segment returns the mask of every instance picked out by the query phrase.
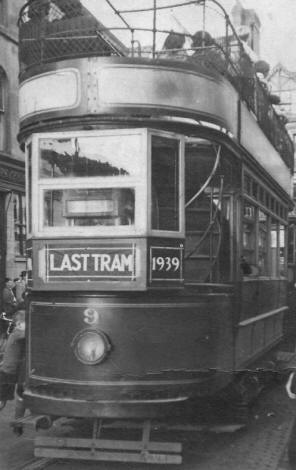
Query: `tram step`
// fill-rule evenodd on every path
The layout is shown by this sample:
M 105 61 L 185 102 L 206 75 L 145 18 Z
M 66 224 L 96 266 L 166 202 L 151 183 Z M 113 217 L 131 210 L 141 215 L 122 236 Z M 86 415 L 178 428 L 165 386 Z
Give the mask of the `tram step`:
M 98 439 L 65 438 L 43 437 L 44 436 L 35 438 L 35 446 L 34 453 L 35 457 L 49 457 L 82 460 L 133 462 L 140 462 L 160 464 L 182 464 L 182 457 L 180 454 L 182 447 L 182 443 L 158 442 L 154 442 L 150 441 L 146 442 L 140 441 L 114 440 Z

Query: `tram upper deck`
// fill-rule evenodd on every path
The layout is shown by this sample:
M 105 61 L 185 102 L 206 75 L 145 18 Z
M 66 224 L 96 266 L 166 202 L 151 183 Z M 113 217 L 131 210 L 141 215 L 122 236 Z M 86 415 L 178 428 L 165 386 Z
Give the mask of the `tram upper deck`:
M 19 23 L 20 29 L 20 98 L 21 138 L 34 130 L 43 130 L 42 123 L 46 122 L 46 131 L 59 118 L 59 125 L 69 126 L 69 118 L 74 129 L 76 119 L 90 127 L 95 118 L 127 118 L 134 122 L 147 117 L 154 126 L 156 121 L 165 121 L 170 126 L 195 125 L 215 126 L 235 139 L 262 163 L 268 158 L 275 162 L 279 154 L 289 172 L 293 167 L 293 146 L 281 117 L 277 115 L 272 104 L 273 97 L 256 72 L 256 65 L 247 52 L 246 45 L 237 34 L 222 6 L 215 0 L 174 2 L 170 0 L 130 3 L 124 9 L 118 0 L 100 2 L 100 6 L 90 0 L 29 0 L 21 11 Z M 280 168 L 274 162 L 275 176 Z M 286 178 L 282 185 L 288 185 Z

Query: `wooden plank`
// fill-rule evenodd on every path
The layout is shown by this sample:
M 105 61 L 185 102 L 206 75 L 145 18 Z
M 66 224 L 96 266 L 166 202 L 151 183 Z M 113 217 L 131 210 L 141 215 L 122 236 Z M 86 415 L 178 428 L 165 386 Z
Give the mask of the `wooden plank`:
M 121 450 L 130 450 L 139 451 L 143 450 L 143 441 L 114 440 L 94 439 L 96 440 L 79 438 L 59 438 L 53 437 L 39 436 L 35 438 L 35 446 L 38 447 L 73 448 L 87 448 Z M 157 452 L 161 452 L 178 453 L 182 452 L 182 443 L 148 441 L 145 446 L 145 449 Z
M 34 453 L 35 457 L 43 457 L 50 458 L 84 460 L 101 461 L 99 460 L 106 461 L 133 462 L 138 463 L 142 462 L 160 464 L 182 464 L 182 455 L 157 454 L 153 454 L 149 452 L 136 453 L 122 452 L 106 452 L 75 450 L 47 448 L 43 447 L 41 448 L 35 448 Z

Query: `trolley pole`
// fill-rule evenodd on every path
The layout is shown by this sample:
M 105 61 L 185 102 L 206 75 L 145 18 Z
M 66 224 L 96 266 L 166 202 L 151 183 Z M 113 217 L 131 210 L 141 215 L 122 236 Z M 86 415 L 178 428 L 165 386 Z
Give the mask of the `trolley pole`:
M 156 44 L 156 14 L 157 0 L 154 0 L 153 11 L 153 58 L 155 58 Z

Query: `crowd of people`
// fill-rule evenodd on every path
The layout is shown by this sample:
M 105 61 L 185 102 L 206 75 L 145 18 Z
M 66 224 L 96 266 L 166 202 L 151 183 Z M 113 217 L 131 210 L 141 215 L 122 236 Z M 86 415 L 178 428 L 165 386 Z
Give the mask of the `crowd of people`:
M 259 60 L 250 47 L 243 40 L 240 47 L 233 47 L 227 48 L 223 41 L 215 39 L 206 31 L 201 30 L 193 34 L 190 39 L 188 35 L 172 31 L 168 34 L 158 55 L 158 58 L 165 59 L 172 59 L 185 60 L 190 63 L 202 63 L 207 69 L 214 70 L 229 77 L 228 78 L 234 83 L 244 90 L 244 93 L 253 96 L 256 79 L 260 84 L 267 99 L 272 104 L 279 104 L 280 97 L 271 93 L 270 85 L 266 79 L 270 69 L 269 64 L 263 60 Z

